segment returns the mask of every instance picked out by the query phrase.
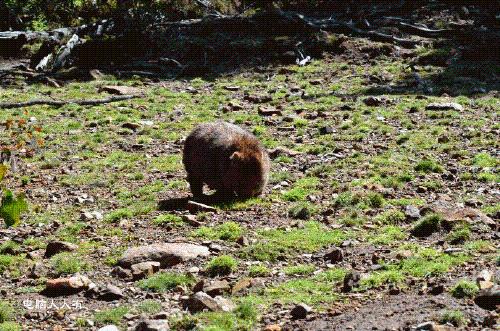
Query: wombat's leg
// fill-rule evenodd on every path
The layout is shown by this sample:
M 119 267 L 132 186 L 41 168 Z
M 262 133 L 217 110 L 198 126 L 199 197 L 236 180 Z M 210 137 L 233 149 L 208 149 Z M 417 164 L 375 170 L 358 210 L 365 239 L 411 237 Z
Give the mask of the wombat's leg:
M 189 182 L 191 191 L 194 197 L 202 197 L 203 193 L 203 181 L 199 179 L 190 177 L 188 177 L 187 180 Z

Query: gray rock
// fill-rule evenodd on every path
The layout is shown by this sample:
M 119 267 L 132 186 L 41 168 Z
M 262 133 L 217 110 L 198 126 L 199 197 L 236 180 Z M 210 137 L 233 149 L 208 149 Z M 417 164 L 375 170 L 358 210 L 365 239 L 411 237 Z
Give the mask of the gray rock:
M 149 261 L 154 261 L 159 262 L 161 267 L 168 267 L 202 256 L 207 256 L 210 254 L 208 248 L 204 246 L 187 243 L 164 243 L 162 244 L 155 244 L 144 246 L 130 248 L 125 252 L 118 262 L 119 265 L 123 267 L 130 267 L 131 265 Z
M 32 278 L 37 279 L 45 275 L 46 269 L 42 262 L 37 262 L 32 266 L 30 270 L 29 277 Z
M 193 289 L 193 293 L 200 292 L 204 292 L 213 297 L 220 295 L 221 295 L 226 292 L 229 292 L 230 288 L 230 284 L 225 280 L 217 280 L 206 283 L 204 282 L 206 281 L 202 280 L 196 284 Z
M 136 264 L 133 264 L 130 268 L 132 272 L 133 280 L 137 280 L 148 277 L 159 271 L 160 267 L 160 262 L 152 261 L 147 261 L 149 262 L 144 262 Z
M 64 252 L 69 252 L 74 251 L 79 247 L 76 245 L 71 243 L 60 241 L 52 241 L 54 242 L 49 242 L 46 248 L 45 254 L 45 258 L 49 258 L 59 253 Z
M 143 320 L 138 323 L 135 328 L 135 331 L 166 331 L 170 330 L 168 322 L 168 320 L 164 319 L 161 319 L 157 320 Z
M 124 295 L 122 291 L 116 286 L 109 284 L 99 293 L 98 298 L 99 300 L 108 301 L 113 301 L 118 300 L 124 297 Z
M 129 279 L 133 278 L 133 276 L 131 270 L 122 268 L 123 267 L 117 266 L 111 271 L 112 275 L 116 276 L 123 279 Z
M 462 111 L 464 110 L 463 106 L 457 103 L 432 103 L 428 105 L 427 105 L 426 109 L 429 110 L 449 110 Z
M 297 305 L 292 309 L 291 314 L 292 318 L 296 320 L 298 319 L 302 319 L 306 318 L 309 313 L 312 312 L 312 308 L 305 304 L 302 303 Z
M 354 287 L 358 286 L 361 276 L 358 272 L 354 271 L 350 271 L 344 278 L 343 283 L 343 292 L 350 292 L 353 288 Z
M 103 327 L 99 329 L 97 330 L 99 331 L 121 331 L 114 325 L 108 325 Z
M 214 298 L 205 293 L 200 291 L 192 295 L 186 300 L 184 302 L 184 308 L 188 309 L 192 313 L 200 312 L 204 310 L 215 311 L 220 311 L 229 312 L 233 311 L 236 307 L 232 301 L 219 296 L 217 296 Z
M 370 96 L 362 100 L 364 101 L 365 105 L 375 107 L 375 106 L 379 106 L 383 104 L 385 100 L 383 98 L 374 96 Z
M 340 262 L 343 260 L 343 254 L 344 256 L 342 249 L 338 248 L 333 248 L 333 249 L 326 253 L 325 252 L 324 259 L 326 260 L 333 264 Z
M 420 212 L 418 208 L 412 205 L 407 205 L 405 208 L 405 217 L 406 215 L 407 219 L 414 220 L 420 218 Z

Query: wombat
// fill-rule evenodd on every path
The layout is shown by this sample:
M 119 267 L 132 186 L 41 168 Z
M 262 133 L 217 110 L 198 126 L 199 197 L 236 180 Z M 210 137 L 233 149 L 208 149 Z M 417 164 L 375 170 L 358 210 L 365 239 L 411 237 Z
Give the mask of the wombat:
M 185 141 L 183 155 L 183 162 L 187 172 L 187 178 L 194 197 L 201 197 L 203 193 L 203 184 L 207 184 L 212 189 L 216 190 L 216 194 L 226 199 L 234 198 L 235 194 L 240 200 L 260 195 L 268 181 L 270 165 L 268 153 L 256 137 L 238 126 L 222 121 L 199 124 L 190 134 Z

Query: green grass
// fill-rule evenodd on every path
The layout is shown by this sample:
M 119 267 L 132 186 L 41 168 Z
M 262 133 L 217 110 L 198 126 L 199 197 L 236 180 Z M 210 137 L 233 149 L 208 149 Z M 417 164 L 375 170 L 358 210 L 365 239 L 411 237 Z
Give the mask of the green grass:
M 160 215 L 156 217 L 156 218 L 152 220 L 152 223 L 159 226 L 163 226 L 170 225 L 175 227 L 179 227 L 183 225 L 184 223 L 183 219 L 179 216 L 171 214 L 163 214 L 165 215 Z
M 121 306 L 119 307 L 113 308 L 97 312 L 94 315 L 94 319 L 98 324 L 103 325 L 109 324 L 120 325 L 125 315 L 130 312 L 130 308 L 125 306 Z
M 323 247 L 339 243 L 348 238 L 347 234 L 339 230 L 329 230 L 319 223 L 310 221 L 305 223 L 303 228 L 296 228 L 286 231 L 280 229 L 262 230 L 258 231 L 259 238 L 259 242 L 251 245 L 243 250 L 242 256 L 262 261 L 275 261 L 281 256 L 288 256 L 293 254 L 302 252 L 311 253 L 318 250 Z
M 435 161 L 426 159 L 419 162 L 415 165 L 414 169 L 419 172 L 426 173 L 442 173 L 445 169 L 439 164 Z
M 243 235 L 244 230 L 240 224 L 232 221 L 231 221 L 212 227 L 202 227 L 196 230 L 193 235 L 196 237 L 201 237 L 201 238 L 214 240 L 215 239 L 230 241 L 234 241 Z
M 439 214 L 430 214 L 425 216 L 414 225 L 411 231 L 414 236 L 421 237 L 425 237 L 431 235 L 431 234 L 439 231 L 441 226 L 442 218 Z
M 283 270 L 286 275 L 296 275 L 294 276 L 301 275 L 307 275 L 311 274 L 315 271 L 316 267 L 312 264 L 308 265 L 300 264 L 301 265 L 289 266 L 284 268 Z
M 473 282 L 465 280 L 461 280 L 455 284 L 450 290 L 450 292 L 454 297 L 459 298 L 467 298 L 474 297 L 479 291 L 479 287 Z
M 14 318 L 14 312 L 15 312 L 13 307 L 9 302 L 5 301 L 0 301 L 0 323 L 2 323 L 10 321 Z
M 6 322 L 0 323 L 0 331 L 21 331 L 22 329 L 21 325 L 15 322 L 7 321 L 9 322 Z
M 154 300 L 148 299 L 143 301 L 136 305 L 136 308 L 139 312 L 144 313 L 149 315 L 156 314 L 162 311 L 162 306 L 160 302 Z
M 488 168 L 495 167 L 499 163 L 497 159 L 489 154 L 487 153 L 479 153 L 474 156 L 473 160 L 473 164 L 476 166 L 483 168 Z
M 265 277 L 270 275 L 271 273 L 270 269 L 266 266 L 261 264 L 256 264 L 258 265 L 253 265 L 249 267 L 248 272 L 250 277 Z
M 221 255 L 210 260 L 206 267 L 206 272 L 211 276 L 224 275 L 228 275 L 235 271 L 238 265 L 237 260 L 230 256 L 226 255 Z
M 442 324 L 446 324 L 449 323 L 456 327 L 464 326 L 467 322 L 467 320 L 462 311 L 456 310 L 449 310 L 444 312 L 443 312 L 439 318 L 439 322 Z
M 180 285 L 188 285 L 193 284 L 195 280 L 193 276 L 186 274 L 182 274 L 171 272 L 161 272 L 151 276 L 147 279 L 141 280 L 137 283 L 138 287 L 144 290 L 158 293 L 167 291 L 172 289 Z
M 84 261 L 82 257 L 77 255 L 73 253 L 68 253 L 65 252 L 54 255 L 52 258 L 51 256 L 50 262 L 53 269 L 57 274 L 73 274 L 79 272 L 83 270 L 87 270 L 90 268 L 89 264 Z
M 368 236 L 368 241 L 375 245 L 379 244 L 384 245 L 388 245 L 399 241 L 407 238 L 407 234 L 399 227 L 390 225 L 388 226 L 384 226 L 377 230 L 375 234 Z

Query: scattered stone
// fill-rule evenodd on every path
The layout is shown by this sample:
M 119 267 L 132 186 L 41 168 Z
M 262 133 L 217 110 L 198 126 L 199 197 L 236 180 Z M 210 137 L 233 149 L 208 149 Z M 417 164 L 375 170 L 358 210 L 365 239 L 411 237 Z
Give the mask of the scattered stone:
M 301 319 L 305 319 L 306 318 L 308 314 L 312 312 L 312 308 L 305 304 L 302 303 L 297 305 L 292 309 L 291 314 L 292 318 L 295 320 Z
M 449 110 L 462 111 L 464 110 L 463 106 L 457 103 L 432 103 L 426 106 L 426 110 Z
M 117 326 L 113 325 L 108 325 L 103 327 L 99 329 L 97 330 L 99 331 L 120 331 Z
M 311 80 L 309 83 L 312 85 L 320 85 L 324 82 L 320 79 L 315 79 L 317 80 Z
M 289 156 L 295 156 L 301 153 L 289 149 L 284 147 L 278 147 L 269 151 L 269 155 L 271 159 L 274 159 L 280 156 L 284 156 L 282 155 Z
M 189 268 L 188 272 L 193 274 L 195 273 L 199 273 L 200 269 L 198 267 L 194 266 L 194 267 Z
M 241 236 L 237 239 L 236 243 L 241 246 L 247 246 L 249 245 L 249 241 L 247 237 L 245 236 Z
M 475 298 L 474 302 L 480 307 L 487 310 L 494 310 L 500 307 L 500 285 L 495 285 L 489 288 L 480 290 L 480 291 Z
M 167 319 L 160 319 L 156 320 L 143 320 L 138 323 L 135 328 L 135 331 L 168 331 L 170 330 L 169 326 L 168 321 Z
M 282 329 L 280 325 L 278 324 L 270 324 L 272 325 L 267 325 L 264 329 L 264 331 L 281 331 Z
M 273 107 L 267 106 L 260 106 L 258 109 L 258 111 L 259 115 L 264 116 L 282 115 L 282 111 Z
M 253 103 L 263 103 L 272 101 L 272 97 L 269 95 L 246 95 L 244 98 L 244 99 Z
M 252 286 L 252 279 L 250 278 L 243 278 L 239 280 L 233 285 L 231 292 L 234 295 Z
M 77 293 L 87 289 L 94 284 L 85 276 L 81 275 L 76 275 L 68 278 L 64 278 L 52 279 L 46 281 L 46 287 L 42 293 L 47 296 L 54 296 L 67 295 Z
M 150 276 L 159 271 L 160 267 L 160 263 L 155 261 L 150 261 L 146 262 L 143 262 L 131 265 L 130 269 L 132 273 L 133 280 L 137 280 L 149 277 Z
M 352 291 L 353 288 L 359 285 L 359 281 L 361 280 L 361 275 L 357 272 L 355 271 L 351 271 L 345 275 L 343 282 L 343 286 L 342 291 L 346 293 Z
M 236 307 L 232 301 L 218 296 L 214 298 L 203 292 L 197 292 L 184 301 L 184 308 L 189 310 L 192 314 L 198 312 L 205 310 L 214 311 L 220 311 L 229 312 L 233 311 Z
M 458 206 L 451 202 L 446 201 L 441 199 L 433 203 L 430 207 L 432 211 L 439 214 L 443 217 L 444 227 L 448 228 L 452 228 L 455 222 L 461 221 L 480 222 L 487 225 L 492 229 L 496 231 L 499 227 L 500 223 L 496 222 L 480 210 L 468 207 L 462 207 Z
M 125 252 L 118 262 L 118 265 L 127 268 L 134 264 L 150 261 L 155 261 L 160 262 L 160 267 L 168 267 L 202 256 L 208 256 L 209 252 L 208 248 L 204 246 L 187 243 L 161 243 L 131 248 Z
M 111 94 L 124 95 L 137 95 L 142 93 L 142 92 L 139 88 L 126 86 L 111 86 L 107 85 L 109 86 L 103 86 L 99 88 L 99 92 L 107 92 Z
M 207 283 L 206 284 L 204 280 L 200 280 L 193 288 L 193 292 L 196 293 L 201 291 L 202 292 L 206 293 L 212 297 L 218 296 L 230 291 L 230 287 L 229 283 L 225 280 L 217 280 Z
M 342 261 L 344 256 L 342 249 L 336 247 L 324 254 L 324 259 L 328 261 L 333 264 L 337 263 Z
M 225 89 L 229 91 L 237 91 L 241 88 L 238 86 L 224 86 L 224 90 Z
M 126 122 L 122 124 L 123 129 L 124 128 L 129 129 L 133 131 L 135 131 L 141 127 L 141 125 L 137 123 L 130 122 Z
M 76 245 L 68 242 L 58 241 L 51 241 L 53 242 L 49 242 L 46 248 L 45 254 L 44 256 L 45 258 L 49 258 L 59 253 L 64 252 L 70 252 L 74 251 L 79 247 Z
M 117 266 L 112 270 L 111 274 L 120 278 L 125 279 L 129 279 L 133 278 L 133 276 L 131 270 L 122 268 L 123 267 Z
M 198 221 L 198 219 L 196 215 L 188 214 L 190 215 L 183 215 L 182 218 L 185 223 L 187 223 L 192 226 L 197 227 L 202 226 L 203 224 L 202 222 Z
M 186 208 L 189 212 L 193 213 L 204 212 L 215 212 L 218 210 L 217 209 L 211 206 L 193 201 L 192 202 L 191 200 L 187 202 Z
M 405 208 L 405 215 L 408 220 L 415 220 L 421 217 L 420 212 L 418 208 L 412 205 L 407 205 Z
M 30 270 L 29 277 L 32 278 L 37 279 L 42 277 L 45 275 L 45 271 L 46 271 L 45 267 L 42 262 L 37 262 L 32 266 Z
M 209 246 L 209 250 L 213 252 L 222 252 L 224 248 L 219 244 L 215 243 L 211 243 Z
M 365 105 L 373 107 L 382 105 L 386 101 L 383 98 L 374 96 L 370 96 L 362 100 L 364 101 Z
M 494 283 L 492 282 L 493 276 L 488 270 L 482 270 L 476 278 L 476 281 L 478 286 L 481 290 L 490 288 L 494 286 Z
M 100 292 L 97 298 L 98 300 L 107 301 L 113 301 L 118 300 L 124 297 L 124 295 L 122 291 L 116 286 L 109 284 L 101 291 Z
M 335 132 L 335 129 L 333 127 L 329 126 L 324 126 L 319 129 L 319 133 L 322 135 L 331 134 Z
M 420 324 L 416 326 L 415 330 L 418 331 L 451 331 L 456 329 L 445 325 L 441 325 L 428 321 L 430 322 L 425 322 Z

